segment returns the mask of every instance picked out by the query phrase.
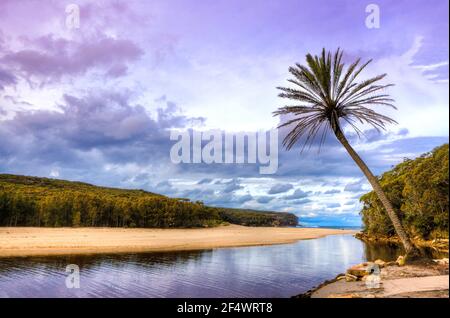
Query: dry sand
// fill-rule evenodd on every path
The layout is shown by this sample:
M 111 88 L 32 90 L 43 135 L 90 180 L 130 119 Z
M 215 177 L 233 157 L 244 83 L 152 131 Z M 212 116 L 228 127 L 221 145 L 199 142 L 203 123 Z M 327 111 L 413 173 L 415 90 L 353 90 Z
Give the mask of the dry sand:
M 253 227 L 230 225 L 213 228 L 195 229 L 134 229 L 112 228 L 46 228 L 24 227 L 0 227 L 0 257 L 47 255 L 111 253 L 166 251 L 194 250 L 227 247 L 233 247 L 291 243 L 298 240 L 318 238 L 326 235 L 355 233 L 356 231 L 333 229 L 297 228 Z

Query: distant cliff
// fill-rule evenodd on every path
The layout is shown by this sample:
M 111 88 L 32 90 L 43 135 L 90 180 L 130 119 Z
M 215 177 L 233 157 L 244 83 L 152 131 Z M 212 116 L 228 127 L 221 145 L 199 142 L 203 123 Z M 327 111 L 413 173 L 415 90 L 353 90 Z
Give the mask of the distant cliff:
M 294 226 L 298 225 L 298 217 L 291 213 L 279 212 L 261 211 L 245 209 L 239 209 L 219 208 L 219 214 L 221 218 L 229 223 L 238 224 L 249 226 Z
M 296 216 L 288 213 L 266 212 L 210 207 L 205 205 L 201 202 L 192 202 L 186 199 L 171 198 L 142 190 L 130 190 L 95 186 L 86 183 L 35 177 L 5 174 L 0 174 L 0 226 L 40 226 L 49 227 L 70 226 L 119 227 L 156 227 L 160 228 L 181 227 L 206 227 L 219 225 L 226 222 L 251 226 L 274 226 L 297 225 Z

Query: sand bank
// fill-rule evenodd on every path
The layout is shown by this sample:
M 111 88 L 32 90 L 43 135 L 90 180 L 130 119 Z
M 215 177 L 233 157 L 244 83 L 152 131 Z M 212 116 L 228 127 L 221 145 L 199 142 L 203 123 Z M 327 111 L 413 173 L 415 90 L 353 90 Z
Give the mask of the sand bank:
M 0 257 L 47 255 L 82 254 L 141 252 L 194 250 L 205 249 L 291 243 L 298 240 L 318 238 L 328 235 L 356 233 L 351 230 L 303 228 L 248 227 L 232 225 L 213 228 L 191 229 L 135 229 L 113 228 L 47 228 L 25 227 L 0 227 Z

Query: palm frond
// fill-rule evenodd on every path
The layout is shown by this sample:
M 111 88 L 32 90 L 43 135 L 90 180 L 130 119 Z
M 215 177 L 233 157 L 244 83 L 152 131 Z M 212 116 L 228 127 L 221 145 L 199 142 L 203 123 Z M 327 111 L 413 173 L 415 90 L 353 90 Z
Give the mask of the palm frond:
M 306 65 L 296 64 L 288 69 L 295 78 L 287 80 L 296 88 L 286 87 L 277 87 L 281 92 L 278 96 L 302 103 L 296 106 L 284 106 L 273 112 L 274 116 L 288 115 L 292 117 L 280 124 L 279 128 L 292 126 L 283 141 L 283 145 L 288 149 L 292 148 L 299 140 L 303 139 L 302 152 L 309 144 L 310 148 L 319 133 L 319 148 L 324 142 L 328 133 L 341 131 L 341 120 L 354 129 L 358 136 L 365 134 L 356 124 L 367 124 L 378 130 L 385 129 L 387 124 L 393 124 L 397 122 L 389 117 L 375 111 L 368 107 L 379 106 L 385 106 L 395 108 L 394 101 L 385 91 L 394 84 L 379 84 L 387 75 L 383 74 L 358 82 L 357 78 L 371 62 L 370 60 L 360 65 L 361 59 L 358 59 L 346 68 L 342 61 L 343 51 L 338 49 L 334 53 L 323 50 L 319 56 L 306 55 Z

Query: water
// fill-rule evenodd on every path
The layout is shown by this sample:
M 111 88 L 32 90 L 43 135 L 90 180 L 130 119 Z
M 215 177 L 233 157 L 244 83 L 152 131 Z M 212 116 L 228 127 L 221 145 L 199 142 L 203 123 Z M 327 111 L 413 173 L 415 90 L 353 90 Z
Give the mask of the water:
M 352 265 L 368 260 L 379 258 L 391 261 L 401 254 L 400 250 L 392 246 L 382 245 L 368 245 L 356 239 L 351 235 L 335 235 L 318 239 L 298 241 L 292 244 L 207 250 L 194 252 L 172 252 L 160 253 L 39 257 L 0 259 L 0 297 L 289 297 L 305 291 L 343 272 Z M 77 264 L 80 268 L 80 289 L 67 289 L 65 283 L 67 275 L 65 269 L 67 264 Z

